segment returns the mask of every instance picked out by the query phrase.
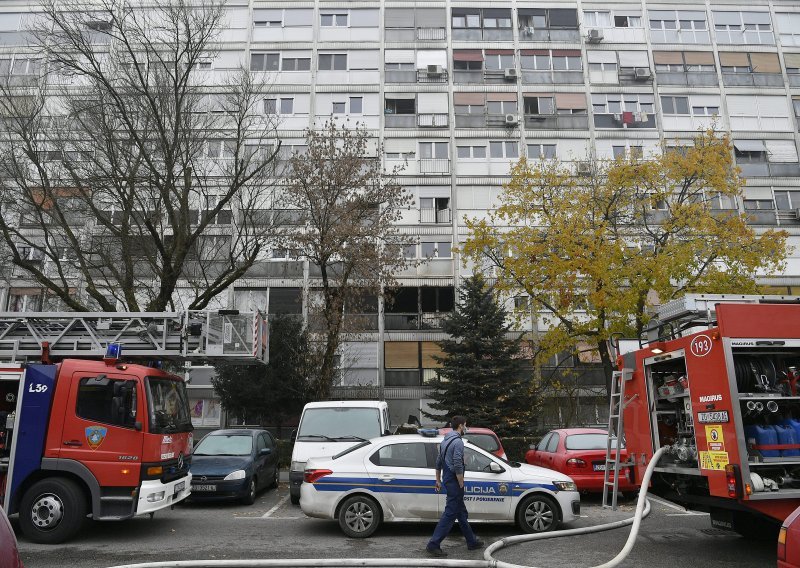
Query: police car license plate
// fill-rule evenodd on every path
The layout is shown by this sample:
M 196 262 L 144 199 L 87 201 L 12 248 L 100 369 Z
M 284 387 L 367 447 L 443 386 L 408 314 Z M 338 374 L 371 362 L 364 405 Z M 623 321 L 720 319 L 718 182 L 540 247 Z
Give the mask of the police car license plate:
M 596 471 L 605 471 L 606 467 L 605 464 L 594 464 L 593 466 L 593 470 Z
M 185 489 L 185 481 L 183 481 L 175 485 L 174 492 L 176 495 Z
M 216 489 L 216 485 L 209 484 L 206 484 L 202 485 L 193 485 L 192 488 L 193 491 L 215 491 Z

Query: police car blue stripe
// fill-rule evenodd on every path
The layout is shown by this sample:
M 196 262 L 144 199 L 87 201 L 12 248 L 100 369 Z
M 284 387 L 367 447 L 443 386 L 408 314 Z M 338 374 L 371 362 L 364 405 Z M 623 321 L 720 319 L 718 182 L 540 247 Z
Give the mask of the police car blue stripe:
M 409 479 L 397 478 L 388 482 L 375 478 L 350 478 L 326 476 L 312 483 L 318 491 L 347 491 L 362 488 L 375 492 L 388 493 L 406 493 L 429 494 L 436 493 L 435 489 L 434 480 Z M 513 485 L 513 492 L 517 495 L 534 488 L 542 488 L 557 492 L 555 485 L 549 484 L 523 483 L 477 482 L 466 481 L 465 494 L 492 495 L 502 496 L 506 495 L 508 485 Z M 502 491 L 500 485 L 506 485 L 506 490 Z

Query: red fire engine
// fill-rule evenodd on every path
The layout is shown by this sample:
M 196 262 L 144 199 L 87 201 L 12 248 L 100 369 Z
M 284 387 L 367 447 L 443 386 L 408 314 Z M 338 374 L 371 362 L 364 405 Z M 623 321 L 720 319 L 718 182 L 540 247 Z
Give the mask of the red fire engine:
M 800 505 L 800 305 L 799 298 L 770 296 L 691 295 L 661 306 L 641 348 L 619 356 L 620 372 L 615 374 L 615 389 L 624 409 L 622 416 L 625 443 L 630 457 L 628 473 L 639 485 L 647 463 L 657 449 L 667 448 L 654 472 L 652 492 L 686 507 L 710 512 L 713 525 L 749 535 L 763 527 L 776 526 Z
M 18 513 L 22 530 L 33 542 L 62 543 L 79 531 L 88 514 L 95 520 L 121 520 L 162 510 L 188 497 L 190 490 L 190 457 L 192 446 L 192 426 L 184 379 L 158 368 L 163 361 L 207 361 L 219 358 L 249 362 L 266 359 L 266 325 L 261 315 L 226 312 L 144 313 L 0 313 L 0 360 L 7 361 L 0 366 L 0 502 L 8 514 Z M 132 364 L 130 360 L 153 363 Z

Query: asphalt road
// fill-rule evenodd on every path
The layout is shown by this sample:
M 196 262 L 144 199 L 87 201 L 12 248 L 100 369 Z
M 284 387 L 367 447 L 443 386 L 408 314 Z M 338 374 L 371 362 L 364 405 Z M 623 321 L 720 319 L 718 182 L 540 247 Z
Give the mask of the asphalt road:
M 25 568 L 104 567 L 150 561 L 201 559 L 314 558 L 426 558 L 424 547 L 433 529 L 432 524 L 386 524 L 370 539 L 347 539 L 334 522 L 305 518 L 300 509 L 288 503 L 288 488 L 283 484 L 279 489 L 262 493 L 254 505 L 189 503 L 157 514 L 154 519 L 141 518 L 119 523 L 88 523 L 84 531 L 72 542 L 54 547 L 29 543 L 17 531 Z M 637 544 L 623 566 L 660 568 L 693 567 L 776 567 L 776 545 L 771 542 L 748 541 L 734 534 L 711 528 L 708 515 L 690 513 L 655 501 L 652 513 L 643 523 Z M 562 538 L 511 547 L 500 552 L 497 557 L 505 561 L 542 568 L 587 567 L 600 564 L 614 557 L 623 546 L 629 531 L 625 528 L 593 535 Z M 630 516 L 634 503 L 628 500 L 617 513 L 601 509 L 598 497 L 588 497 L 583 500 L 583 517 L 572 527 L 593 525 Z M 456 528 L 442 546 L 452 559 L 481 559 L 482 553 L 468 551 Z M 488 543 L 518 532 L 510 525 L 476 525 L 475 532 Z

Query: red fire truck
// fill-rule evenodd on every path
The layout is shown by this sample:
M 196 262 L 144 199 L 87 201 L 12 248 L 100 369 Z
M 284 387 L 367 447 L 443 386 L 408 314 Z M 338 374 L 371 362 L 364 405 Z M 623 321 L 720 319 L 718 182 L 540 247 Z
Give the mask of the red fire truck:
M 769 296 L 691 295 L 661 306 L 640 348 L 620 355 L 619 394 L 624 401 L 623 422 L 625 441 L 630 458 L 628 473 L 640 485 L 646 465 L 657 449 L 667 448 L 655 470 L 651 491 L 684 507 L 711 512 L 712 525 L 748 535 L 775 527 L 800 505 L 800 302 L 800 298 Z
M 192 426 L 184 379 L 158 368 L 163 361 L 207 361 L 221 358 L 250 362 L 266 359 L 266 326 L 261 315 L 229 312 L 55 314 L 51 313 L 0 313 L 0 360 L 8 361 L 0 366 L 0 502 L 8 514 L 19 513 L 20 526 L 27 537 L 38 543 L 60 543 L 77 534 L 88 514 L 95 520 L 121 520 L 162 510 L 188 497 L 190 490 L 190 457 L 192 446 Z

